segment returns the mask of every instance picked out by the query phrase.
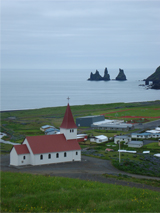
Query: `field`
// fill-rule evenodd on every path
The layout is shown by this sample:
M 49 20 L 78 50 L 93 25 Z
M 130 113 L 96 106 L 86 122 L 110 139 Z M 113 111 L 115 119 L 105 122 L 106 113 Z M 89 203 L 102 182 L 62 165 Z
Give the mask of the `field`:
M 52 108 L 47 108 L 31 110 L 23 110 L 13 111 L 1 112 L 1 122 L 0 126 L 1 128 L 1 132 L 7 133 L 5 140 L 8 140 L 21 143 L 27 135 L 28 136 L 39 135 L 43 135 L 44 133 L 40 131 L 40 127 L 47 124 L 55 126 L 57 129 L 60 126 L 66 109 L 66 107 L 54 107 Z M 147 115 L 147 121 L 157 120 L 160 115 L 160 101 L 155 101 L 153 102 L 148 102 L 126 103 L 105 104 L 93 105 L 71 106 L 71 109 L 75 120 L 78 117 L 84 116 L 104 114 L 106 118 L 115 119 L 121 119 L 132 123 L 134 119 L 137 122 L 145 122 L 145 118 Z M 97 132 L 92 130 L 88 130 L 88 128 L 78 128 L 78 132 L 81 133 L 85 132 L 89 134 L 97 134 Z M 107 131 L 108 137 L 114 136 L 115 133 L 119 134 L 121 132 L 113 131 L 114 132 Z M 140 120 L 135 117 L 139 116 L 143 117 Z M 124 116 L 129 116 L 127 117 L 124 118 Z M 134 116 L 133 118 L 129 117 Z M 101 134 L 101 132 L 98 133 Z M 125 134 L 125 132 L 122 133 Z
M 2 172 L 1 176 L 2 180 L 2 186 L 1 193 L 2 197 L 1 206 L 1 211 L 4 212 L 159 212 L 160 193 L 149 190 L 147 190 L 111 184 L 105 184 L 97 182 L 87 181 L 82 180 L 65 178 L 36 175 L 16 173 Z

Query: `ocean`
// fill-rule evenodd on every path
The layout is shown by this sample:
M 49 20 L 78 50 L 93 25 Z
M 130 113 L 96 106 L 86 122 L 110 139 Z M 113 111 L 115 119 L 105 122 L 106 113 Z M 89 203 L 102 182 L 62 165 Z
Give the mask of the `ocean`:
M 152 101 L 159 100 L 160 96 L 160 91 L 158 90 L 147 89 L 143 86 L 138 86 L 145 83 L 142 80 L 146 78 L 156 70 L 146 69 L 133 69 L 123 70 L 127 77 L 127 81 L 96 81 L 86 81 L 90 76 L 91 70 L 94 74 L 96 70 L 86 69 L 73 69 L 69 70 L 65 69 L 42 70 L 19 70 L 9 70 L 1 70 L 1 111 L 12 110 L 35 109 L 39 108 L 61 106 L 66 106 L 68 102 L 68 97 L 70 98 L 69 101 L 70 105 L 99 104 L 109 103 L 126 102 Z M 119 69 L 108 69 L 109 74 L 111 79 L 115 79 L 119 72 Z M 98 69 L 100 74 L 103 76 L 104 74 L 104 69 Z

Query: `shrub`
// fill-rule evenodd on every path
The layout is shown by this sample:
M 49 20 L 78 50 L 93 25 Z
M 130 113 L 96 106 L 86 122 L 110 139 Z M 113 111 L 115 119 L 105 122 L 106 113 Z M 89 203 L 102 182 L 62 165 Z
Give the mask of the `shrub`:
M 136 174 L 138 174 L 152 176 L 160 177 L 160 166 L 159 168 L 160 162 L 160 158 L 150 155 L 145 155 L 144 158 L 141 158 L 142 162 L 137 161 L 128 159 L 122 159 L 121 163 L 119 163 L 118 159 L 116 159 L 112 160 L 112 164 L 117 168 L 124 171 Z

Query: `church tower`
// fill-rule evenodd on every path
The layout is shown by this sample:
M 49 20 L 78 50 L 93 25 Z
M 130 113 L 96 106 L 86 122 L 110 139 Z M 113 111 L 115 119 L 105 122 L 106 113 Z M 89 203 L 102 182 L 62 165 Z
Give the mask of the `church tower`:
M 63 133 L 65 135 L 66 139 L 66 140 L 77 139 L 77 127 L 74 121 L 72 113 L 68 102 L 67 108 L 62 122 L 62 123 L 60 127 L 60 133 Z

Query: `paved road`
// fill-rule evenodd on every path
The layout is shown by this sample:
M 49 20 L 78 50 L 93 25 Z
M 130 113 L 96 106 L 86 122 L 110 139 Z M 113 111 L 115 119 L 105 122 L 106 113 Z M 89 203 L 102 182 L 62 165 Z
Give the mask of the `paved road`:
M 134 125 L 135 129 L 139 129 L 143 130 L 144 129 L 145 130 L 150 129 L 154 129 L 159 126 L 160 126 L 160 118 L 159 120 L 153 121 L 147 123 L 141 124 L 136 124 Z
M 109 160 L 104 160 L 91 157 L 83 156 L 82 155 L 82 160 L 79 162 L 73 162 L 54 164 L 38 166 L 32 166 L 14 167 L 10 167 L 9 164 L 9 155 L 2 155 L 1 158 L 1 171 L 22 172 L 36 174 L 48 175 L 53 176 L 59 176 L 63 177 L 76 178 L 84 180 L 98 181 L 104 183 L 108 183 L 121 185 L 133 187 L 143 188 L 152 190 L 160 192 L 160 188 L 155 187 L 147 185 L 140 184 L 117 180 L 113 178 L 107 178 L 101 175 L 104 174 L 111 174 L 115 175 L 120 174 L 126 174 L 128 175 L 136 178 L 155 179 L 160 181 L 160 178 L 137 175 L 126 173 L 114 168 Z

